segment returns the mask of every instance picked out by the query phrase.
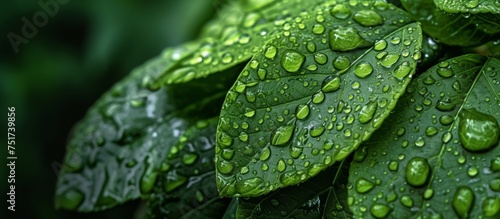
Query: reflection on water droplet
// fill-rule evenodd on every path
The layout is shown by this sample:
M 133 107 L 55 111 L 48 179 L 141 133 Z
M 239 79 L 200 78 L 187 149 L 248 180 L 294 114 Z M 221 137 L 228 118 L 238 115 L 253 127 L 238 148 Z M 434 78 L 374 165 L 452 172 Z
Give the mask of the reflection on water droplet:
M 378 107 L 378 103 L 375 101 L 370 101 L 364 106 L 362 108 L 359 113 L 358 119 L 360 123 L 364 124 L 370 122 L 373 118 Z
M 456 213 L 458 217 L 462 219 L 469 218 L 469 214 L 473 206 L 474 200 L 474 194 L 471 188 L 465 186 L 461 186 L 459 187 L 458 187 L 454 195 L 452 202 L 452 206 Z
M 281 60 L 281 64 L 284 69 L 289 72 L 297 72 L 305 61 L 305 56 L 298 52 L 290 49 L 285 51 L 283 55 Z
M 387 68 L 389 68 L 399 60 L 400 56 L 401 55 L 392 54 L 391 54 L 384 56 L 384 57 L 381 62 L 381 65 Z
M 362 26 L 369 27 L 380 25 L 384 23 L 383 18 L 376 12 L 372 10 L 360 10 L 355 13 L 353 19 L 358 23 L 362 25 Z
M 275 58 L 277 52 L 277 48 L 274 46 L 269 46 L 266 50 L 264 54 L 266 58 L 270 59 L 274 59 L 274 56 Z
M 369 191 L 374 188 L 374 183 L 362 177 L 356 181 L 355 186 L 356 191 L 361 194 L 367 193 Z
M 386 217 L 392 210 L 392 208 L 384 204 L 380 204 L 376 203 L 371 206 L 370 211 L 371 215 L 375 217 L 376 218 L 386 218 Z
M 347 51 L 362 47 L 369 45 L 359 34 L 357 30 L 352 28 L 353 27 L 340 27 L 337 29 L 330 30 L 328 34 L 329 40 L 330 49 L 334 51 Z
M 351 14 L 351 13 L 350 9 L 346 6 L 342 4 L 337 4 L 330 10 L 330 14 L 334 17 L 340 19 L 344 19 L 348 18 Z
M 350 65 L 351 64 L 349 59 L 345 56 L 338 56 L 333 62 L 334 67 L 339 70 L 343 70 L 348 68 Z
M 322 86 L 321 90 L 326 93 L 331 92 L 337 91 L 340 87 L 341 78 L 338 76 L 329 76 L 322 82 Z
M 415 157 L 410 160 L 409 161 L 406 167 L 405 176 L 406 181 L 412 186 L 417 187 L 423 186 L 426 183 L 431 170 L 429 164 L 425 158 L 419 157 Z
M 459 123 L 459 137 L 463 147 L 470 151 L 481 151 L 488 150 L 498 145 L 499 140 L 500 136 L 500 128 L 497 121 L 495 117 L 478 111 L 474 109 L 463 109 L 459 115 L 460 120 Z
M 295 125 L 284 125 L 286 126 L 281 126 L 274 130 L 271 134 L 271 145 L 276 146 L 282 146 L 289 142 L 293 134 L 295 127 Z
M 374 45 L 374 50 L 379 51 L 384 50 L 387 46 L 387 41 L 383 39 L 376 41 Z
M 354 73 L 357 77 L 361 78 L 365 78 L 367 77 L 373 72 L 373 68 L 371 64 L 365 61 L 360 61 L 354 68 Z

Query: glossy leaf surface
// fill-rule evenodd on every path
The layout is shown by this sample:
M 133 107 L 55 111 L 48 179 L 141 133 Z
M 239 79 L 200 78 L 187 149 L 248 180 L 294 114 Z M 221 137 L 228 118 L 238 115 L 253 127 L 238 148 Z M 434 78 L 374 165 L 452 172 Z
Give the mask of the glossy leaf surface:
M 498 124 L 500 120 L 500 78 L 498 72 L 500 61 L 494 58 L 488 59 L 478 55 L 465 55 L 439 63 L 421 75 L 408 86 L 407 92 L 398 103 L 393 113 L 386 122 L 393 125 L 381 127 L 362 147 L 367 147 L 362 160 L 351 164 L 349 180 L 349 204 L 356 217 L 365 218 L 498 218 L 500 214 L 500 166 L 500 128 Z
M 419 25 L 411 22 L 411 18 L 406 13 L 384 2 L 367 4 L 345 4 L 326 5 L 311 14 L 306 13 L 282 25 L 285 31 L 266 44 L 249 62 L 227 95 L 221 113 L 217 134 L 216 161 L 218 186 L 221 196 L 258 196 L 279 188 L 300 183 L 317 174 L 335 162 L 343 160 L 363 141 L 369 138 L 372 132 L 377 129 L 393 107 L 409 81 L 421 56 L 420 51 L 422 37 Z

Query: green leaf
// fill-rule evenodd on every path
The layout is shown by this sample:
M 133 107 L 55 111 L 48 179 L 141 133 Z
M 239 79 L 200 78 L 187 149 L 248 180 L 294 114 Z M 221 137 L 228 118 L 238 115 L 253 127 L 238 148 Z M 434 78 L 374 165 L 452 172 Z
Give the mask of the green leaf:
M 500 14 L 500 5 L 498 1 L 492 0 L 434 0 L 434 2 L 438 8 L 449 13 L 473 13 L 471 14 L 485 13 Z
M 322 1 L 318 0 L 310 1 L 293 0 L 271 1 L 253 1 L 236 1 L 230 6 L 226 7 L 219 13 L 219 17 L 206 26 L 198 40 L 187 45 L 189 53 L 177 59 L 178 63 L 175 67 L 166 71 L 160 76 L 155 79 L 155 83 L 162 85 L 163 84 L 183 83 L 196 78 L 202 78 L 214 73 L 221 71 L 235 65 L 249 60 L 267 40 L 280 33 L 279 31 L 286 19 L 298 14 L 305 8 L 312 8 Z M 179 54 L 173 53 L 174 58 Z M 288 10 L 283 11 L 284 7 Z
M 156 180 L 160 166 L 170 147 L 175 144 L 188 125 L 197 119 L 217 115 L 219 111 L 223 96 L 234 79 L 234 69 L 229 70 L 224 76 L 206 78 L 202 82 L 198 80 L 186 84 L 152 89 L 150 85 L 150 76 L 169 68 L 174 65 L 174 61 L 159 57 L 136 69 L 131 75 L 115 85 L 109 92 L 105 93 L 89 111 L 80 123 L 76 125 L 70 137 L 64 162 L 57 184 L 55 204 L 57 208 L 61 208 L 86 212 L 106 209 L 129 200 L 147 196 L 152 190 Z M 173 48 L 165 53 L 175 52 Z M 211 86 L 204 84 L 209 82 Z
M 372 132 L 377 129 L 393 107 L 412 76 L 419 58 L 422 37 L 419 25 L 411 22 L 411 18 L 404 12 L 384 2 L 354 4 L 340 3 L 333 5 L 326 5 L 313 13 L 304 13 L 283 26 L 283 33 L 267 43 L 249 62 L 227 95 L 222 108 L 217 134 L 216 160 L 218 188 L 221 196 L 258 196 L 279 188 L 300 183 L 317 174 L 335 162 L 343 160 L 363 141 L 369 138 Z
M 425 33 L 435 38 L 440 42 L 448 45 L 459 46 L 475 46 L 485 43 L 494 38 L 498 38 L 498 34 L 500 33 L 500 17 L 492 14 L 452 14 L 439 10 L 434 4 L 433 0 L 400 0 L 405 9 L 418 21 L 422 24 L 422 28 Z
M 500 61 L 493 58 L 487 59 L 478 55 L 466 55 L 442 62 L 426 71 L 409 85 L 406 93 L 398 103 L 392 115 L 385 121 L 385 125 L 374 134 L 372 138 L 363 145 L 366 149 L 366 157 L 361 161 L 352 163 L 349 178 L 349 184 L 353 185 L 349 191 L 350 207 L 356 217 L 365 218 L 371 217 L 384 218 L 498 218 L 500 214 L 500 128 L 497 123 L 500 119 L 500 79 L 499 75 Z
M 347 175 L 349 166 L 343 161 L 321 172 L 316 176 L 306 181 L 298 186 L 287 187 L 259 197 L 244 199 L 240 199 L 237 212 L 237 218 L 334 218 L 338 219 L 345 218 L 353 218 L 347 206 Z
M 230 199 L 223 199 L 219 198 L 215 182 L 215 167 L 213 162 L 215 141 L 215 135 L 218 117 L 207 120 L 200 120 L 194 125 L 188 128 L 185 133 L 178 138 L 179 142 L 171 147 L 160 167 L 159 180 L 151 197 L 149 203 L 149 218 L 221 218 L 229 203 Z

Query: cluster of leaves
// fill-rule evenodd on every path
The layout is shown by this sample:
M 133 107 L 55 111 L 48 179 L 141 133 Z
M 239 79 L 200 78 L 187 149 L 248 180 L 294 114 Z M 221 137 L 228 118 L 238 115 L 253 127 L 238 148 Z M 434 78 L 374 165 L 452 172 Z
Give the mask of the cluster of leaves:
M 148 201 L 148 217 L 153 218 L 388 218 L 498 218 L 500 214 L 500 79 L 498 58 L 500 26 L 500 6 L 497 1 L 403 0 L 390 3 L 384 1 L 258 0 L 234 1 L 219 12 L 221 17 L 207 24 L 198 40 L 165 51 L 117 84 L 101 98 L 74 129 L 56 191 L 56 207 L 85 212 L 103 210 L 133 199 L 141 198 Z

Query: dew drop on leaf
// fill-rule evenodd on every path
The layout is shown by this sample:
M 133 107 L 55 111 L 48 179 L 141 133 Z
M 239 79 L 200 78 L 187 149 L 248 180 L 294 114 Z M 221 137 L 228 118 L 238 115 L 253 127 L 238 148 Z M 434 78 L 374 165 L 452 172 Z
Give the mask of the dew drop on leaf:
M 226 161 L 222 160 L 221 160 L 217 162 L 217 171 L 222 174 L 226 175 L 230 175 L 232 172 L 234 168 L 234 164 L 231 162 Z
M 344 19 L 348 18 L 351 14 L 351 13 L 350 9 L 346 6 L 342 4 L 337 4 L 330 10 L 330 14 L 334 17 L 340 19 Z
M 295 125 L 284 125 L 286 126 L 281 126 L 275 129 L 271 134 L 271 145 L 276 146 L 280 146 L 284 145 L 290 141 L 294 131 L 295 127 Z
M 407 65 L 405 61 L 404 63 L 403 63 L 395 68 L 394 72 L 394 76 L 398 79 L 402 80 L 405 77 L 413 70 L 413 68 Z
M 322 86 L 321 90 L 326 93 L 331 92 L 337 91 L 340 87 L 341 79 L 339 76 L 329 76 L 322 82 Z
M 420 157 L 413 157 L 407 164 L 405 174 L 405 178 L 409 185 L 416 187 L 419 187 L 424 185 L 427 181 L 431 171 L 431 169 L 427 159 Z
M 394 55 L 388 55 L 384 56 L 384 57 L 381 61 L 381 65 L 387 68 L 389 68 L 399 60 L 400 56 L 401 55 L 392 54 Z
M 474 109 L 463 109 L 459 115 L 460 120 L 459 123 L 459 136 L 462 146 L 466 149 L 470 151 L 481 151 L 488 150 L 498 145 L 499 140 L 500 136 L 500 128 L 496 119 L 492 116 L 478 111 Z
M 356 191 L 361 194 L 367 193 L 369 191 L 374 188 L 374 183 L 362 177 L 356 181 L 355 186 Z
M 379 51 L 384 50 L 387 46 L 387 41 L 383 39 L 376 41 L 374 45 L 374 50 Z
M 260 186 L 262 186 L 263 179 L 259 177 L 255 177 L 255 178 L 246 179 L 246 180 L 237 181 L 236 185 L 235 186 L 237 192 L 241 194 L 245 194 L 252 191 L 253 190 Z
M 333 62 L 334 67 L 339 70 L 343 70 L 347 69 L 350 65 L 351 64 L 349 59 L 345 56 L 338 56 Z
M 490 170 L 494 172 L 500 172 L 500 155 L 499 155 L 495 156 L 495 157 L 491 159 Z
M 392 208 L 388 206 L 389 205 L 374 203 L 370 208 L 370 213 L 376 218 L 386 218 L 386 217 L 392 210 Z
M 375 101 L 371 101 L 366 104 L 366 105 L 362 107 L 359 113 L 358 119 L 360 123 L 364 124 L 370 122 L 373 118 L 378 106 L 378 103 Z
M 289 49 L 285 51 L 283 55 L 281 60 L 281 64 L 284 69 L 289 72 L 297 72 L 305 61 L 305 56 L 297 51 Z
M 365 78 L 367 77 L 373 72 L 373 68 L 371 64 L 365 61 L 360 61 L 354 68 L 354 73 L 357 77 L 361 78 Z
M 406 207 L 413 207 L 414 203 L 414 201 L 411 196 L 407 195 L 403 195 L 400 199 L 401 204 Z
M 264 54 L 266 58 L 270 59 L 274 59 L 274 56 L 275 58 L 277 52 L 277 48 L 274 46 L 269 46 L 266 50 Z
M 355 13 L 353 19 L 358 23 L 362 25 L 362 26 L 369 27 L 380 25 L 384 23 L 383 18 L 376 12 L 372 10 L 360 10 Z
M 198 159 L 198 155 L 194 153 L 185 153 L 184 155 L 183 153 L 182 159 L 182 163 L 186 165 L 191 165 Z
M 482 212 L 484 216 L 489 217 L 493 217 L 499 214 L 500 210 L 500 198 L 498 197 L 489 197 L 485 199 L 484 198 L 482 205 Z
M 452 72 L 454 71 L 449 68 L 439 68 L 438 67 L 437 72 L 440 76 L 444 78 L 448 78 L 452 76 L 453 76 L 454 73 Z
M 330 49 L 334 51 L 347 51 L 355 49 L 364 46 L 366 46 L 367 42 L 360 36 L 358 31 L 355 29 L 351 27 L 339 27 L 338 29 L 334 29 L 329 31 L 328 38 L 329 36 L 329 41 Z
M 459 218 L 464 219 L 469 218 L 469 214 L 472 208 L 474 201 L 474 194 L 471 188 L 464 186 L 459 186 L 455 192 L 452 202 L 452 206 L 455 212 Z

